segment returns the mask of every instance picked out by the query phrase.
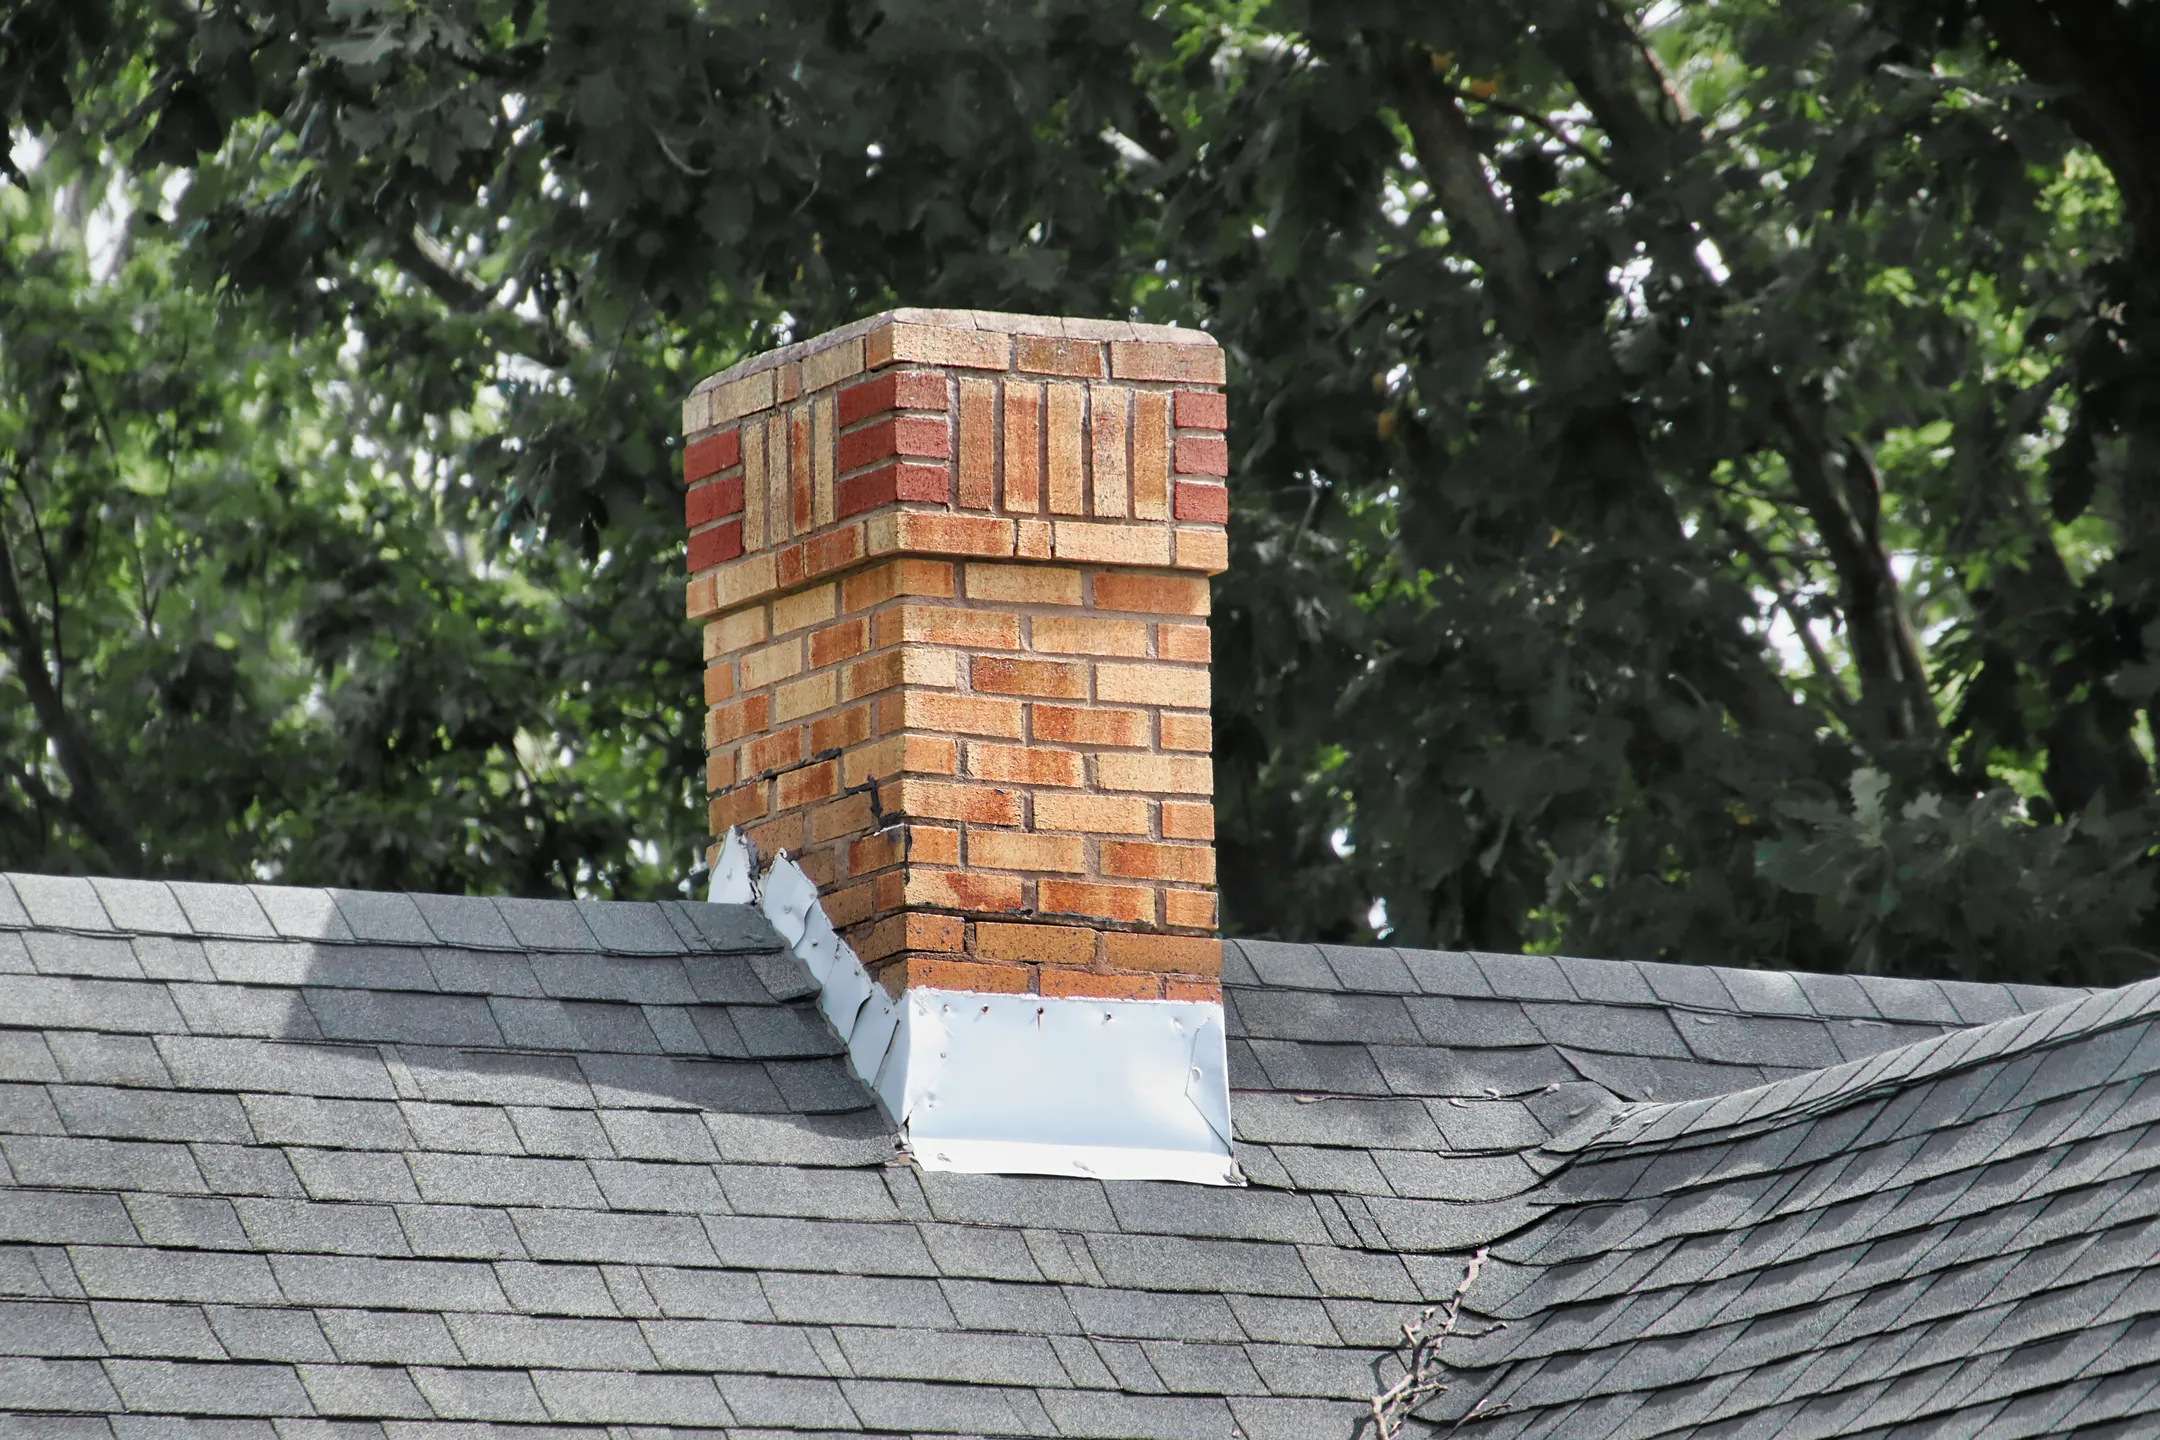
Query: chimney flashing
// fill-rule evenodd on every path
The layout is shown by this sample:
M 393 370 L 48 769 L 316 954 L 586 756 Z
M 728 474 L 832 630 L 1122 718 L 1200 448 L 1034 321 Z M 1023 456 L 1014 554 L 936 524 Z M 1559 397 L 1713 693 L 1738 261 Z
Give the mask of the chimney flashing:
M 784 854 L 758 877 L 751 847 L 737 830 L 728 831 L 712 871 L 711 902 L 756 906 L 811 973 L 822 1011 L 847 1044 L 850 1068 L 877 1096 L 918 1165 L 924 1170 L 982 1174 L 1035 1174 L 1115 1180 L 1160 1180 L 1216 1186 L 1245 1185 L 1233 1155 L 1223 1012 L 1219 1002 L 984 994 L 917 985 L 896 998 L 873 978 L 831 924 L 811 879 Z

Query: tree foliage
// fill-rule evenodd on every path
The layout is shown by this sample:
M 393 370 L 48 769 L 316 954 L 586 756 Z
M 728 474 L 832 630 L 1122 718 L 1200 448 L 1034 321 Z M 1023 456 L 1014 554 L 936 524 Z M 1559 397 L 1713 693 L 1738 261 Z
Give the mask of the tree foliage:
M 2158 162 L 2144 76 L 2160 50 L 2148 5 L 1513 1 L 1489 8 L 1207 0 L 1132 10 L 1069 3 L 640 0 L 26 0 L 0 21 L 0 93 L 14 146 L 0 291 L 0 539 L 0 860 L 25 865 L 538 891 L 640 894 L 678 884 L 700 838 L 694 643 L 680 617 L 673 405 L 711 368 L 895 302 L 1125 316 L 1207 326 L 1232 355 L 1233 567 L 1216 594 L 1218 800 L 1227 921 L 1235 931 L 2010 978 L 2101 981 L 2151 969 L 2160 596 L 2154 595 Z

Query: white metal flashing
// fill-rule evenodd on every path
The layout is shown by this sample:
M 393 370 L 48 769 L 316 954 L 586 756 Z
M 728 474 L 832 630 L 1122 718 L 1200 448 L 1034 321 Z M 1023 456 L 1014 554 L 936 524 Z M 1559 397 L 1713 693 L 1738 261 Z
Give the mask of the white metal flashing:
M 1218 1002 L 1086 999 L 915 989 L 896 1000 L 872 978 L 826 917 L 813 882 L 783 853 L 759 878 L 750 845 L 731 829 L 713 869 L 711 902 L 757 905 L 806 966 L 820 988 L 820 1007 L 848 1046 L 851 1065 L 898 1123 L 918 1164 L 927 1170 L 1169 1180 L 1221 1186 L 1245 1184 L 1232 1155 L 1223 1015 Z

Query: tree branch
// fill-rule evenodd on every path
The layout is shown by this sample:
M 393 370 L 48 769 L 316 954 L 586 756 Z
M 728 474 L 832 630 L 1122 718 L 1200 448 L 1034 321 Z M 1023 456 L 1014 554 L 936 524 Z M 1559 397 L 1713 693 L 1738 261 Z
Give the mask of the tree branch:
M 393 244 L 393 257 L 404 271 L 456 313 L 480 316 L 489 323 L 491 336 L 505 349 L 553 370 L 566 368 L 585 348 L 550 324 L 530 322 L 495 305 L 492 292 L 456 265 L 453 257 L 416 225 L 399 234 Z
M 70 784 L 65 807 L 118 874 L 133 875 L 141 871 L 141 846 L 103 788 L 89 741 L 66 708 L 54 683 L 36 626 L 21 591 L 12 553 L 4 533 L 0 533 L 0 621 L 4 621 L 15 653 L 16 666 L 35 712 Z

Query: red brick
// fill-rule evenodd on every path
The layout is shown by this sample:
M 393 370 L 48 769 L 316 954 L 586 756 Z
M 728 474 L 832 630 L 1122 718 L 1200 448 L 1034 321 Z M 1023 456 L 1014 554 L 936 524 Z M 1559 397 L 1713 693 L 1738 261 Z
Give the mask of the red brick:
M 843 473 L 893 455 L 942 459 L 950 456 L 950 429 L 943 418 L 924 416 L 895 416 L 844 434 L 838 440 L 837 469 Z
M 804 569 L 808 577 L 823 575 L 861 558 L 863 547 L 863 535 L 859 526 L 850 525 L 809 538 L 803 545 Z
M 1219 437 L 1199 436 L 1178 436 L 1174 443 L 1174 468 L 1177 474 L 1228 476 L 1228 458 L 1226 441 Z
M 1019 877 L 959 870 L 924 870 L 912 863 L 904 881 L 905 902 L 909 905 L 978 912 L 1011 913 L 1023 909 L 1023 884 Z
M 766 815 L 768 783 L 760 781 L 715 795 L 709 802 L 709 824 L 714 834 L 720 834 L 731 828 Z
M 756 774 L 777 771 L 801 764 L 806 757 L 803 748 L 804 734 L 801 728 L 793 727 L 777 733 L 761 735 L 746 741 L 742 751 L 742 762 L 747 773 Z
M 1175 487 L 1175 518 L 1181 521 L 1205 522 L 1220 524 L 1227 522 L 1229 513 L 1227 489 L 1222 486 L 1180 482 Z
M 708 476 L 741 463 L 741 445 L 739 432 L 731 430 L 723 434 L 696 441 L 686 446 L 683 455 L 685 483 L 692 484 Z
M 813 801 L 831 798 L 839 789 L 838 764 L 834 761 L 826 761 L 782 773 L 775 782 L 776 802 L 781 809 L 795 809 Z
M 902 961 L 879 971 L 878 978 L 896 993 L 901 989 L 937 989 L 981 993 L 1028 994 L 1029 970 L 1018 964 L 995 964 L 910 955 Z
M 1193 1001 L 1220 1005 L 1223 1001 L 1221 986 L 1218 982 L 1165 977 L 1163 981 L 1165 999 L 1176 1001 Z
M 687 525 L 694 528 L 743 511 L 743 480 L 738 476 L 693 487 L 686 493 L 685 512 Z
M 940 373 L 915 371 L 889 373 L 839 391 L 837 410 L 838 423 L 843 427 L 880 413 L 896 409 L 943 409 L 947 402 L 946 382 Z
M 1174 424 L 1181 428 L 1227 429 L 1227 398 L 1219 392 L 1184 390 L 1176 393 L 1174 399 Z
M 809 728 L 810 747 L 813 755 L 841 750 L 868 741 L 872 732 L 872 718 L 870 706 L 865 705 L 838 712 L 812 722 Z
M 731 663 L 723 662 L 707 667 L 704 673 L 704 699 L 709 706 L 732 698 L 735 692 L 733 667 Z
M 744 552 L 742 535 L 743 523 L 739 519 L 690 535 L 687 549 L 687 568 L 691 572 L 701 571 L 740 557 Z
M 753 695 L 729 705 L 716 706 L 707 714 L 707 747 L 725 744 L 751 734 L 764 732 L 769 720 L 769 696 Z
M 1085 966 L 1093 962 L 1098 932 L 1087 926 L 1000 923 L 985 921 L 975 926 L 975 952 L 983 958 L 1068 966 Z
M 950 488 L 946 471 L 943 466 L 897 461 L 840 482 L 836 490 L 836 515 L 843 519 L 881 506 L 903 500 L 941 503 L 949 500 Z
M 844 836 L 859 835 L 870 829 L 875 822 L 868 795 L 863 792 L 844 796 L 813 811 L 810 818 L 811 839 L 814 844 L 821 844 Z

